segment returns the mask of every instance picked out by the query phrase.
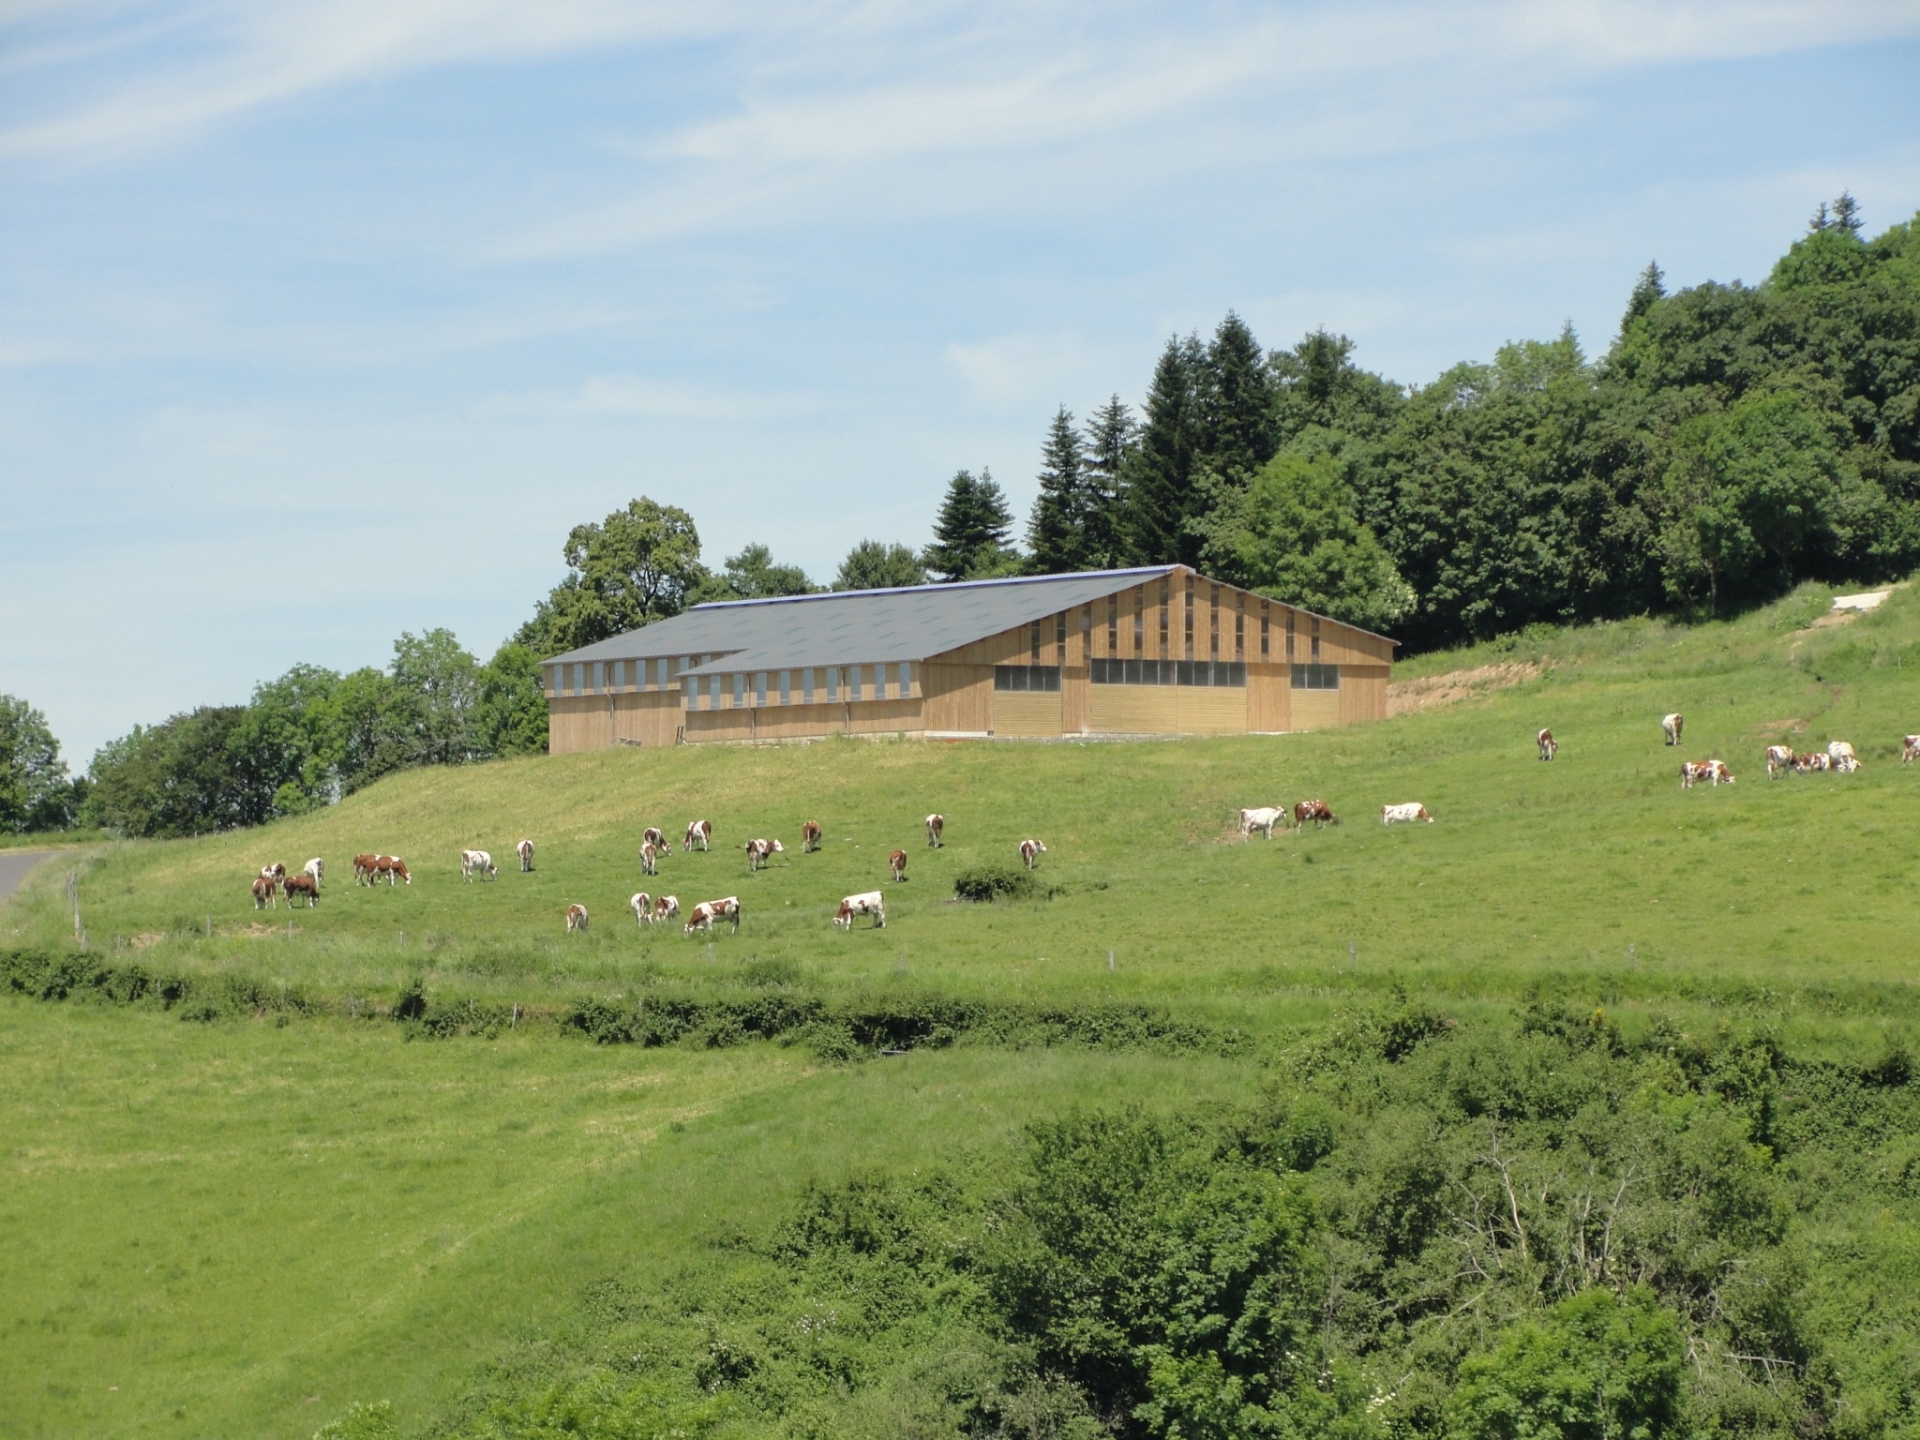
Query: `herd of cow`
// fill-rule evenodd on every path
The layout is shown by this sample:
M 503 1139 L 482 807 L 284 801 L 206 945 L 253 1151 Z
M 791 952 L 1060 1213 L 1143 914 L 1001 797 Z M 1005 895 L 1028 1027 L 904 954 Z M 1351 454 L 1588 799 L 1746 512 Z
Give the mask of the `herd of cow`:
M 314 857 L 295 875 L 278 862 L 263 866 L 251 886 L 256 909 L 271 908 L 283 892 L 290 906 L 297 894 L 310 906 L 318 903 L 325 866 L 323 858 Z M 718 920 L 729 920 L 735 933 L 741 924 L 741 903 L 735 895 L 696 904 L 683 923 L 684 934 L 710 933 Z M 354 859 L 355 884 L 413 883 L 405 861 L 391 855 L 363 854 Z M 885 926 L 884 892 L 876 890 L 843 897 L 833 918 L 836 926 L 850 929 L 855 918 L 871 916 L 877 929 Z M 631 895 L 628 905 L 640 925 L 664 923 L 682 913 L 678 896 L 664 894 L 655 897 L 643 891 Z M 651 826 L 644 830 L 639 854 L 643 875 L 654 877 L 671 850 L 663 831 Z M 499 870 L 486 850 L 462 850 L 459 867 L 464 882 L 496 880 Z M 753 838 L 743 843 L 750 873 L 759 871 L 786 848 L 779 839 Z M 687 824 L 682 843 L 683 853 L 711 851 L 712 824 L 701 818 Z M 585 904 L 569 903 L 565 913 L 565 929 L 568 934 L 589 930 L 591 917 Z M 1031 871 L 1048 848 L 1040 840 L 1029 838 L 1018 843 L 1022 865 Z M 936 813 L 925 816 L 924 825 L 929 848 L 944 847 L 944 816 Z M 812 853 L 821 848 L 823 832 L 818 822 L 808 820 L 801 827 L 802 853 Z M 894 882 L 905 881 L 909 855 L 898 848 L 888 856 L 888 868 Z M 532 872 L 535 848 L 532 839 L 523 839 L 515 847 L 521 873 Z
M 1796 753 L 1790 745 L 1768 745 L 1763 753 L 1769 780 L 1788 773 L 1838 772 L 1850 774 L 1861 769 L 1862 765 L 1851 742 L 1834 739 L 1823 752 Z M 1704 781 L 1715 786 L 1734 783 L 1734 776 L 1722 760 L 1711 759 L 1704 761 L 1683 761 L 1681 765 L 1681 785 L 1684 790 Z M 1662 728 L 1665 744 L 1678 747 L 1684 731 L 1684 716 L 1676 712 L 1663 717 Z M 1909 764 L 1920 757 L 1920 735 L 1904 735 L 1902 739 L 1902 764 Z M 1541 759 L 1550 759 L 1551 732 L 1542 730 L 1541 735 Z

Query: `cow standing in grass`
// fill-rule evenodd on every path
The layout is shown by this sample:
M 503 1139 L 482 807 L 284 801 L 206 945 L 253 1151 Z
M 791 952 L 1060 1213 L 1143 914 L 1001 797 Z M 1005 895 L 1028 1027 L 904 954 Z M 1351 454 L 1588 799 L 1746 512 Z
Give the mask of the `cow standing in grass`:
M 260 877 L 271 879 L 277 884 L 285 878 L 287 872 L 283 863 L 275 862 L 261 868 L 259 872 Z
M 1902 764 L 1909 764 L 1920 757 L 1920 735 L 1905 735 L 1902 742 Z
M 662 852 L 651 842 L 645 842 L 640 848 L 639 855 L 645 875 L 651 877 L 657 875 L 657 866 Z
M 516 846 L 516 853 L 519 859 L 521 873 L 529 873 L 533 870 L 534 844 L 531 839 L 522 839 Z
M 324 882 L 324 860 L 320 857 L 313 857 L 302 868 L 302 872 L 312 878 L 317 885 Z
M 304 873 L 288 876 L 283 883 L 289 908 L 293 907 L 293 900 L 296 895 L 305 896 L 308 908 L 316 906 L 320 895 L 320 889 L 317 881 L 311 876 Z
M 1862 768 L 1853 746 L 1848 741 L 1836 740 L 1829 743 L 1827 752 L 1832 763 L 1832 768 L 1842 773 L 1851 773 Z
M 1781 745 L 1769 745 L 1765 751 L 1767 774 L 1770 780 L 1795 767 L 1796 756 L 1791 746 Z
M 1795 756 L 1792 767 L 1798 772 L 1803 773 L 1825 772 L 1831 769 L 1831 758 L 1824 752 L 1814 752 Z
M 378 856 L 371 854 L 356 855 L 353 864 L 356 884 L 372 885 Z
M 1433 818 L 1424 805 L 1416 802 L 1382 805 L 1382 820 L 1384 824 L 1424 822 L 1433 824 Z
M 892 879 L 896 882 L 905 881 L 908 862 L 908 854 L 904 850 L 896 849 L 890 853 L 888 862 L 892 875 Z
M 1684 725 L 1684 716 L 1678 712 L 1665 715 L 1661 722 L 1665 745 L 1670 746 L 1678 746 L 1681 741 Z
M 587 909 L 583 904 L 574 903 L 569 905 L 566 914 L 566 933 L 584 932 L 589 929 L 590 919 Z
M 654 911 L 653 918 L 656 923 L 662 922 L 680 913 L 680 906 L 676 895 L 663 895 L 658 897 L 654 903 Z
M 643 832 L 643 843 L 652 844 L 663 857 L 671 849 L 666 844 L 663 831 L 655 827 L 648 827 Z
M 703 852 L 709 851 L 712 828 L 710 822 L 704 819 L 698 819 L 689 823 L 686 829 L 683 844 L 683 851 L 692 852 L 696 847 Z
M 462 850 L 461 855 L 461 869 L 464 882 L 471 883 L 476 874 L 487 880 L 497 878 L 497 868 L 492 861 L 489 852 L 478 850 Z
M 376 883 L 383 875 L 391 888 L 401 881 L 411 886 L 410 873 L 404 861 L 394 856 L 381 855 L 374 857 L 370 883 Z
M 1543 728 L 1538 731 L 1536 738 L 1539 759 L 1544 762 L 1551 762 L 1557 754 L 1557 744 L 1550 728 Z
M 840 903 L 834 919 L 835 926 L 851 930 L 853 920 L 859 915 L 873 915 L 875 929 L 886 927 L 883 892 L 875 891 L 845 897 Z
M 1721 784 L 1733 785 L 1734 777 L 1723 761 L 1716 759 L 1700 762 L 1683 762 L 1681 769 L 1681 784 L 1683 789 L 1693 787 L 1696 783 L 1704 781 L 1717 788 Z
M 1331 810 L 1327 802 L 1321 799 L 1310 799 L 1295 803 L 1293 813 L 1296 828 L 1303 829 L 1307 823 L 1312 822 L 1318 828 L 1327 824 L 1339 824 L 1337 818 Z
M 256 910 L 271 908 L 276 904 L 276 882 L 270 877 L 262 875 L 255 878 L 252 883 L 252 893 Z
M 651 924 L 653 917 L 652 898 L 645 892 L 636 892 L 630 899 L 629 903 L 639 925 Z
M 925 822 L 928 839 L 929 848 L 941 848 L 943 843 L 944 817 L 938 813 L 927 815 Z
M 732 921 L 732 933 L 737 933 L 741 923 L 740 903 L 737 897 L 726 897 L 721 899 L 701 903 L 695 906 L 684 927 L 685 933 L 690 936 L 698 931 L 704 931 L 710 934 L 716 919 L 727 918 Z
M 1038 856 L 1046 852 L 1047 847 L 1040 840 L 1028 838 L 1021 841 L 1018 848 L 1024 867 L 1030 871 L 1036 868 Z
M 809 820 L 804 822 L 801 831 L 803 846 L 803 853 L 812 853 L 820 848 L 822 836 L 822 827 L 816 822 Z
M 752 839 L 745 843 L 744 847 L 749 863 L 750 873 L 766 866 L 772 854 L 783 853 L 783 844 L 777 839 Z
M 1242 808 L 1239 813 L 1239 831 L 1244 841 L 1249 839 L 1254 830 L 1261 830 L 1267 839 L 1271 839 L 1275 825 L 1285 825 L 1288 812 L 1284 807 Z

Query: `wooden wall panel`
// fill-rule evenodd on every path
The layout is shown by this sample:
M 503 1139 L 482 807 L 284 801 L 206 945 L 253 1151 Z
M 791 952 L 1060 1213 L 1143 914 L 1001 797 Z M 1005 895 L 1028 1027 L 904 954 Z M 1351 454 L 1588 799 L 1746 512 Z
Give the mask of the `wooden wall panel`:
M 1312 690 L 1299 689 L 1291 691 L 1291 729 L 1298 731 L 1335 727 L 1341 723 L 1341 692 L 1333 690 Z
M 924 699 L 924 724 L 927 731 L 985 735 L 991 726 L 992 670 L 990 666 L 928 663 L 919 668 Z
M 1082 665 L 1068 667 L 1063 673 L 1061 699 L 1061 730 L 1067 734 L 1084 734 L 1090 731 L 1090 685 L 1086 668 Z
M 587 695 L 555 697 L 549 701 L 549 752 L 558 754 L 611 748 L 613 742 L 609 708 L 610 696 Z
M 676 690 L 640 692 L 627 691 L 614 696 L 614 733 L 616 740 L 623 740 L 649 747 L 666 747 L 676 743 L 685 712 L 680 691 Z
M 1176 697 L 1176 720 L 1178 732 L 1185 734 L 1243 734 L 1247 728 L 1247 702 L 1244 688 L 1170 687 Z
M 1248 666 L 1247 711 L 1247 729 L 1254 732 L 1277 733 L 1290 730 L 1290 670 L 1286 665 L 1256 664 Z
M 685 735 L 687 743 L 815 738 L 838 734 L 869 735 L 897 734 L 916 735 L 923 731 L 923 702 L 917 698 L 879 701 L 820 703 L 687 712 Z
M 1178 732 L 1179 713 L 1176 698 L 1177 686 L 1100 685 L 1090 687 L 1090 727 L 1095 733 L 1116 734 L 1165 734 Z
M 1345 725 L 1367 723 L 1384 719 L 1386 715 L 1386 692 L 1390 669 L 1384 665 L 1342 665 L 1341 677 L 1340 724 Z
M 1059 737 L 1062 732 L 1062 693 L 993 692 L 992 697 L 992 731 L 997 736 L 1032 737 Z

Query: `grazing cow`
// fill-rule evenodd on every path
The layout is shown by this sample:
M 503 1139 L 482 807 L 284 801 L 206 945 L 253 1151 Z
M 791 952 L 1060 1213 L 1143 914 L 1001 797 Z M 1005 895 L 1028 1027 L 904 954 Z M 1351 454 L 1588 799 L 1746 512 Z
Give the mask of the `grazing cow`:
M 939 848 L 943 846 L 944 817 L 937 813 L 928 815 L 925 820 L 925 825 L 928 837 L 928 844 L 930 848 Z
M 643 873 L 648 876 L 656 876 L 658 862 L 661 857 L 661 850 L 651 842 L 645 842 L 640 848 L 639 855 L 643 868 Z
M 904 850 L 896 849 L 890 853 L 888 861 L 893 880 L 897 882 L 906 880 L 908 856 Z
M 676 896 L 668 895 L 661 895 L 654 903 L 654 909 L 653 918 L 655 922 L 663 922 L 669 918 L 680 914 L 680 906 Z
M 1317 827 L 1327 824 L 1338 824 L 1338 821 L 1325 800 L 1311 799 L 1295 803 L 1293 812 L 1296 827 L 1301 828 L 1311 820 Z
M 586 906 L 574 902 L 568 906 L 566 913 L 566 933 L 589 930 L 589 916 Z
M 881 890 L 846 896 L 839 904 L 834 920 L 835 926 L 851 930 L 854 917 L 862 915 L 873 915 L 875 929 L 885 928 L 884 898 Z
M 1557 752 L 1557 744 L 1550 728 L 1543 728 L 1537 732 L 1536 740 L 1540 761 L 1553 761 Z
M 1661 722 L 1665 744 L 1669 746 L 1677 746 L 1681 740 L 1685 718 L 1681 713 L 1676 712 L 1664 716 Z
M 1825 752 L 1814 752 L 1796 756 L 1793 762 L 1793 768 L 1801 773 L 1824 772 L 1830 770 L 1832 766 L 1831 758 Z
M 1018 848 L 1025 868 L 1029 870 L 1036 868 L 1038 855 L 1046 852 L 1047 848 L 1041 841 L 1029 838 L 1021 841 Z
M 808 819 L 802 826 L 803 853 L 811 853 L 820 848 L 822 836 L 822 827 L 817 823 Z
M 491 860 L 489 852 L 478 850 L 462 850 L 461 855 L 461 868 L 464 882 L 470 883 L 477 872 L 485 879 L 497 878 L 497 868 Z
M 529 839 L 522 839 L 515 848 L 520 862 L 521 873 L 530 873 L 533 869 L 534 843 Z
M 1863 767 L 1849 741 L 1836 740 L 1829 743 L 1827 751 L 1834 769 L 1842 773 L 1851 773 Z
M 1765 754 L 1768 778 L 1771 780 L 1784 771 L 1794 768 L 1796 757 L 1792 747 L 1784 745 L 1771 745 L 1766 748 Z
M 683 850 L 690 852 L 697 846 L 703 853 L 709 849 L 712 828 L 710 822 L 704 819 L 698 819 L 688 824 L 683 843 Z
M 259 876 L 252 881 L 252 893 L 256 910 L 273 907 L 276 903 L 276 882 L 270 876 Z
M 1722 761 L 1716 758 L 1701 762 L 1684 762 L 1681 768 L 1682 788 L 1692 788 L 1695 783 L 1705 781 L 1716 787 L 1724 783 L 1730 785 L 1734 783 L 1734 777 Z
M 1420 821 L 1433 824 L 1433 818 L 1422 804 L 1415 802 L 1382 805 L 1382 824 L 1409 823 Z
M 756 871 L 766 865 L 771 855 L 775 853 L 784 853 L 782 842 L 777 839 L 754 839 L 746 842 L 744 846 L 749 862 L 750 871 Z
M 393 856 L 382 855 L 374 857 L 371 883 L 376 883 L 383 874 L 391 887 L 403 879 L 410 887 L 411 879 L 407 866 L 402 860 Z
M 284 880 L 287 872 L 283 863 L 275 862 L 261 868 L 259 872 L 261 877 L 272 879 L 277 883 Z
M 720 899 L 701 903 L 695 906 L 684 927 L 685 933 L 690 936 L 697 931 L 711 932 L 716 918 L 729 918 L 732 922 L 732 933 L 737 933 L 740 926 L 740 903 L 737 897 L 727 897 Z
M 668 852 L 669 848 L 666 844 L 664 834 L 659 828 L 649 827 L 643 831 L 643 843 L 653 844 L 663 857 Z
M 306 897 L 308 909 L 314 907 L 320 897 L 319 884 L 313 877 L 304 873 L 288 876 L 283 883 L 290 909 L 297 894 Z
M 375 864 L 378 857 L 372 854 L 362 854 L 356 856 L 353 863 L 356 884 L 372 884 L 375 870 Z
M 637 892 L 630 899 L 630 907 L 635 915 L 637 924 L 643 925 L 653 922 L 653 899 L 645 892 Z
M 1902 750 L 1902 764 L 1912 763 L 1916 758 L 1920 758 L 1920 735 L 1907 735 L 1903 737 Z
M 322 883 L 324 879 L 324 860 L 320 857 L 313 857 L 301 868 L 303 873 L 313 878 L 316 883 Z
M 1271 839 L 1274 826 L 1278 824 L 1284 827 L 1288 813 L 1284 807 L 1242 808 L 1239 813 L 1239 827 L 1243 840 L 1248 839 L 1254 830 L 1261 830 L 1267 839 Z

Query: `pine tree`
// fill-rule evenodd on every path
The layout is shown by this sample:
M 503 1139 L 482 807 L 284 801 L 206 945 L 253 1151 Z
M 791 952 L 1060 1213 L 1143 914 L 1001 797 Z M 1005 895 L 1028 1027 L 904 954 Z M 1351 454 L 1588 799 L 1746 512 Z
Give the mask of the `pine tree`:
M 1140 562 L 1150 564 L 1196 561 L 1200 542 L 1186 524 L 1197 508 L 1194 479 L 1197 414 L 1197 378 L 1206 358 L 1196 337 L 1170 338 L 1159 359 L 1143 409 L 1145 416 L 1138 443 L 1129 458 L 1123 483 L 1127 498 L 1127 525 L 1129 545 Z
M 1857 237 L 1862 229 L 1863 221 L 1858 203 L 1850 192 L 1845 191 L 1833 202 L 1831 223 L 1833 228 L 1837 228 Z
M 1028 522 L 1028 541 L 1031 569 L 1042 574 L 1066 572 L 1086 568 L 1086 522 L 1089 509 L 1083 443 L 1070 412 L 1062 405 L 1052 420 L 1043 448 L 1037 495 Z
M 1275 403 L 1276 389 L 1266 358 L 1253 334 L 1237 314 L 1229 310 L 1205 351 L 1205 362 L 1198 372 L 1198 388 L 1196 453 L 1199 465 L 1216 477 L 1238 488 L 1277 451 Z
M 1020 560 L 1010 541 L 1013 518 L 1003 492 L 984 467 L 978 479 L 966 470 L 958 471 L 951 482 L 934 526 L 934 541 L 921 556 L 928 570 L 943 582 L 1013 573 Z
M 1630 297 L 1623 325 L 1649 312 L 1657 301 L 1665 297 L 1664 275 L 1657 263 L 1651 260 L 1636 282 Z
M 1809 231 L 1816 233 L 1830 229 L 1833 223 L 1827 202 L 1821 201 L 1809 222 Z
M 1133 559 L 1127 539 L 1122 475 L 1136 446 L 1137 427 L 1130 410 L 1116 395 L 1091 415 L 1085 435 L 1084 460 L 1088 504 L 1085 549 L 1088 568 L 1106 569 L 1122 567 Z

